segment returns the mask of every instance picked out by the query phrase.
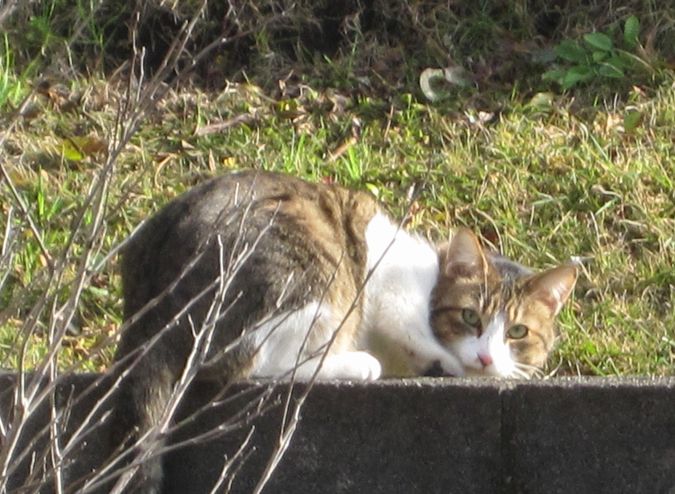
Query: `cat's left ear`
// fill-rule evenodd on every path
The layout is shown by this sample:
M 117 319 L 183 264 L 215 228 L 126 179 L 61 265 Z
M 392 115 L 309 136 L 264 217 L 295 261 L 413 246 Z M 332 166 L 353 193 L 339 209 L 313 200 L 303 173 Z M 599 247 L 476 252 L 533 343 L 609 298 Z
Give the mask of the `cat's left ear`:
M 466 228 L 458 228 L 447 246 L 441 247 L 445 250 L 444 263 L 443 269 L 446 275 L 454 277 L 466 277 L 483 276 L 487 266 L 486 260 L 478 239 L 472 231 Z
M 557 315 L 573 290 L 577 277 L 577 270 L 575 266 L 571 264 L 566 264 L 545 271 L 535 275 L 526 282 L 526 292 L 534 298 L 541 301 L 550 309 L 553 316 Z

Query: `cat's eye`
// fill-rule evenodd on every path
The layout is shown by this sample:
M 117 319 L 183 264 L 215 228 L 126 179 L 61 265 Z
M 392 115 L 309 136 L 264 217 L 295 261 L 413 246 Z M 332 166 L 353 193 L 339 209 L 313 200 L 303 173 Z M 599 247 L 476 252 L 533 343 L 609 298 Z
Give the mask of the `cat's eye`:
M 478 327 L 480 324 L 480 317 L 477 312 L 471 309 L 463 309 L 461 315 L 462 313 L 462 318 L 465 323 L 470 326 L 474 327 Z
M 528 330 L 527 326 L 521 324 L 517 324 L 510 327 L 507 332 L 507 336 L 512 339 L 521 339 L 528 335 L 529 330 Z

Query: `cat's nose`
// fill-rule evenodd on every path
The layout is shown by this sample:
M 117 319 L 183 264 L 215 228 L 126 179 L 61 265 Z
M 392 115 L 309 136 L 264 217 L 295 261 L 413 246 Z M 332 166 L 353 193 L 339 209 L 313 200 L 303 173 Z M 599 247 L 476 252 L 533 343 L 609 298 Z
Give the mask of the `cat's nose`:
M 477 356 L 484 368 L 492 364 L 493 362 L 492 358 L 488 354 L 478 353 Z

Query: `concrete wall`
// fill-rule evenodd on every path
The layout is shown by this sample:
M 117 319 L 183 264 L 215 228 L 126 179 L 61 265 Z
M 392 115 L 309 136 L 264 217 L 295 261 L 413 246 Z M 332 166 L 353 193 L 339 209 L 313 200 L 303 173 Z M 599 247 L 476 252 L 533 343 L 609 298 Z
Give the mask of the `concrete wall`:
M 299 425 L 288 450 L 264 492 L 275 493 L 578 493 L 675 493 L 675 379 L 627 379 L 591 378 L 524 382 L 445 379 L 428 379 L 378 382 L 371 384 L 328 383 L 315 386 L 302 410 Z M 207 493 L 218 479 L 225 458 L 231 458 L 245 437 L 250 434 L 248 456 L 235 477 L 231 492 L 251 493 L 277 443 L 288 387 L 280 386 L 271 390 L 265 386 L 240 386 L 230 392 L 229 399 L 206 408 L 172 437 L 175 442 L 224 426 L 254 396 L 269 392 L 266 404 L 272 410 L 255 420 L 253 409 L 241 415 L 244 426 L 173 451 L 165 458 L 166 493 Z M 63 472 L 68 481 L 81 477 L 106 455 L 105 429 L 97 429 L 73 456 L 73 460 Z M 218 389 L 201 383 L 188 396 L 180 416 L 186 417 L 212 399 Z M 78 392 L 93 382 L 94 376 L 73 376 L 59 388 L 57 406 L 66 406 Z M 106 387 L 99 384 L 71 414 L 67 436 Z M 5 414 L 13 376 L 0 376 L 0 410 Z M 18 469 L 14 482 L 17 487 L 30 468 Z M 48 423 L 48 412 L 29 426 L 36 430 L 41 420 Z M 303 389 L 295 388 L 291 405 Z

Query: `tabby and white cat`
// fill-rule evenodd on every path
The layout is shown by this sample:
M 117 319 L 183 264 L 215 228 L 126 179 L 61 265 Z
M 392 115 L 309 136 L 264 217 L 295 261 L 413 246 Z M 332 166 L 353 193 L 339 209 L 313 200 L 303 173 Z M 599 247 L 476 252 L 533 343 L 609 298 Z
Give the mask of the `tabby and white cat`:
M 256 171 L 242 171 L 206 181 L 168 204 L 133 235 L 125 251 L 122 266 L 126 327 L 115 359 L 124 365 L 133 362 L 121 384 L 114 418 L 117 441 L 131 430 L 136 441 L 160 421 L 174 386 L 189 361 L 199 368 L 198 378 L 226 381 L 241 378 L 307 378 L 373 380 L 383 375 L 410 374 L 526 376 L 544 363 L 554 340 L 553 319 L 572 290 L 576 277 L 575 267 L 563 266 L 536 275 L 502 258 L 484 253 L 472 232 L 460 229 L 447 244 L 436 248 L 426 240 L 401 230 L 368 194 L 332 185 L 310 183 L 285 175 Z M 156 459 L 145 463 L 134 482 L 142 492 L 157 492 L 161 483 L 161 463 Z

